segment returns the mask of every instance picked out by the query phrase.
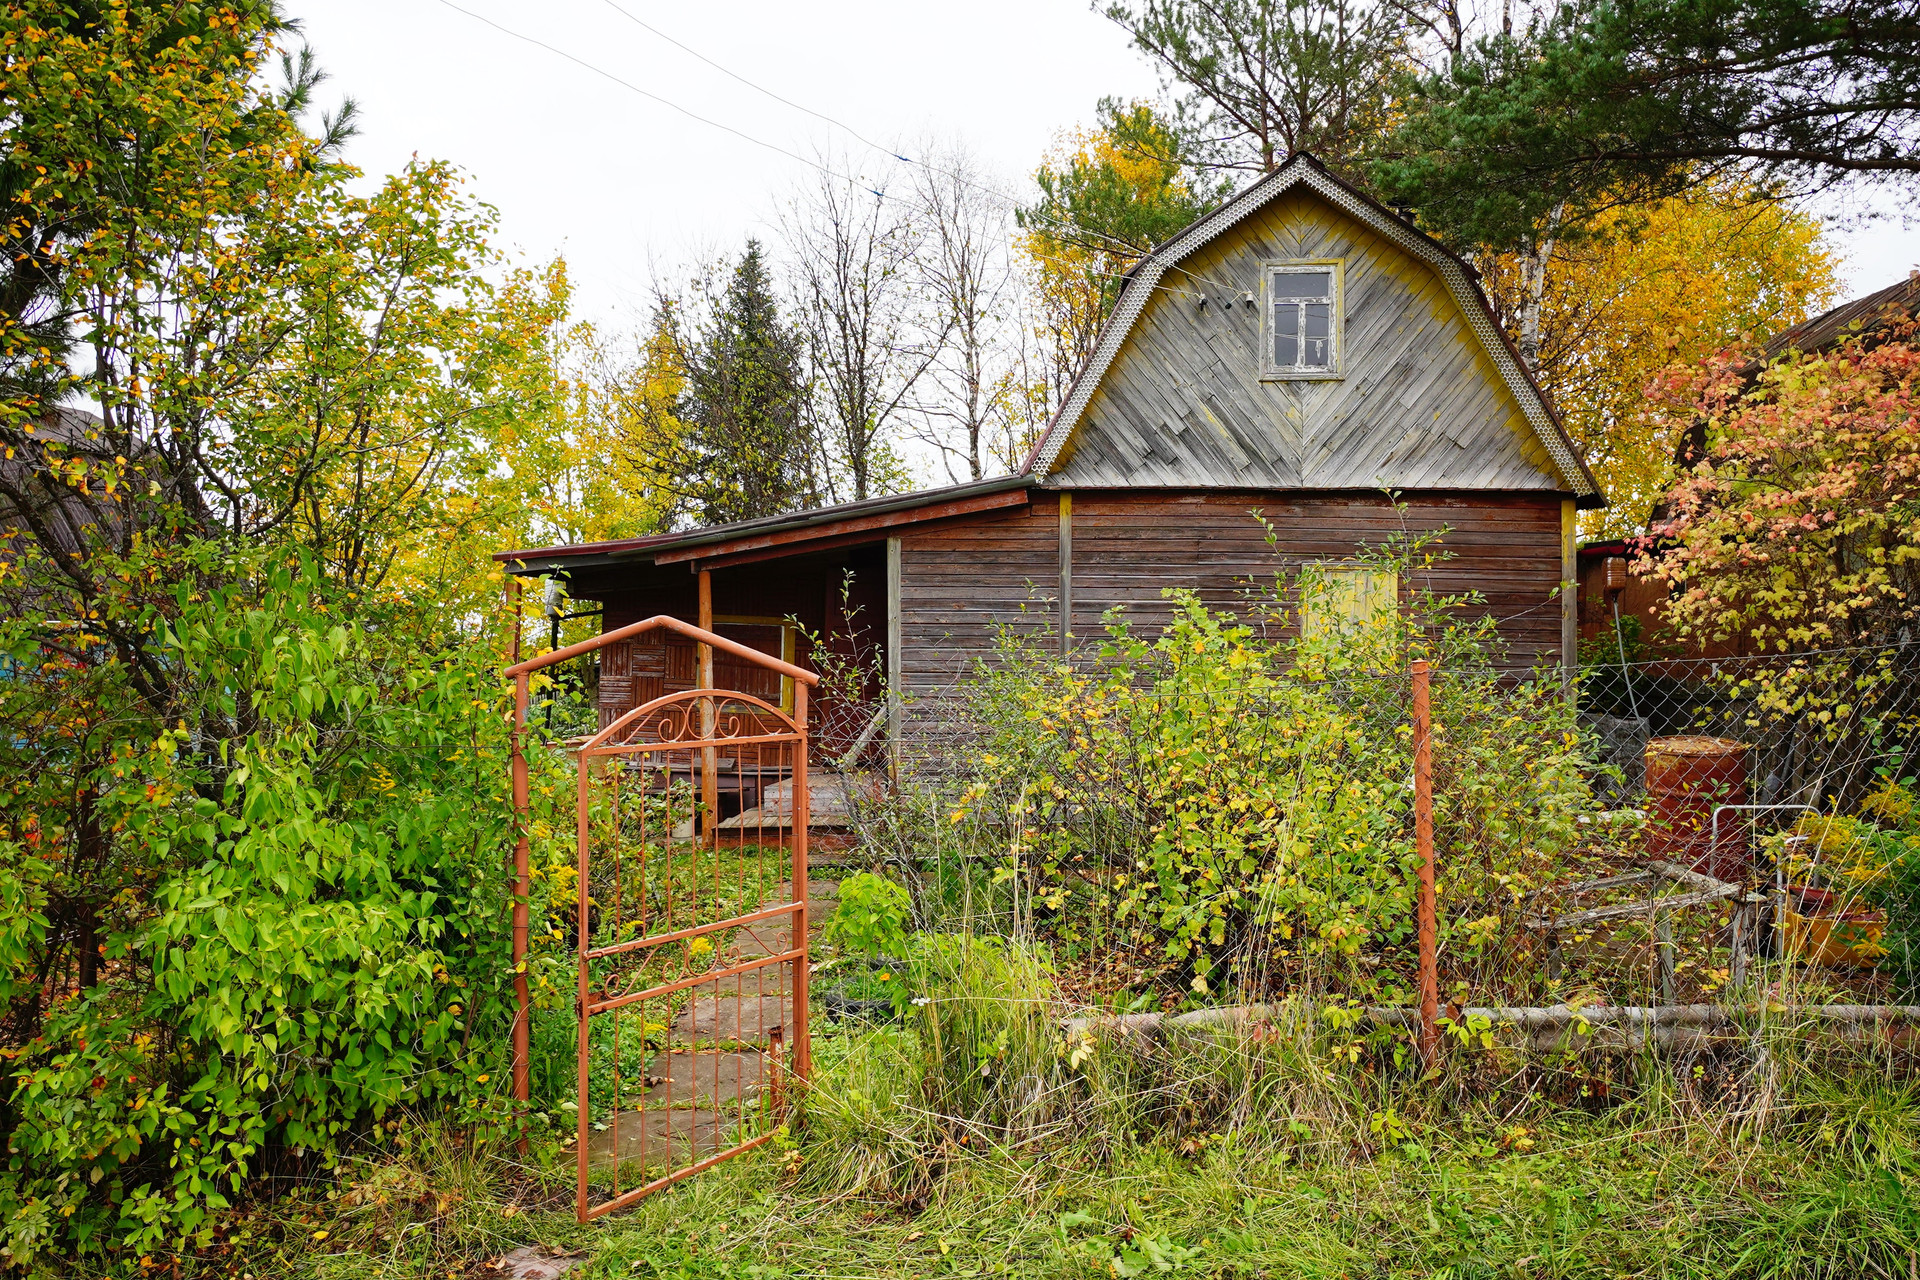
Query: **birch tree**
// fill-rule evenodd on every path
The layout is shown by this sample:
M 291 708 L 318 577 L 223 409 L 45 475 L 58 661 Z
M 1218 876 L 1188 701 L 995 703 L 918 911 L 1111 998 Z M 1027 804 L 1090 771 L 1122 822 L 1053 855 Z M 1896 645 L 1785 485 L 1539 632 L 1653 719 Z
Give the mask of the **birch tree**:
M 927 370 L 916 437 L 937 451 L 950 480 L 978 480 L 994 472 L 1014 469 L 1031 429 L 1024 335 L 1020 331 L 1020 279 L 1010 252 L 1012 203 L 991 188 L 973 158 L 959 145 L 939 151 L 923 147 L 934 159 L 914 172 L 913 191 L 921 227 L 917 272 L 926 338 L 940 338 L 937 357 Z
M 912 398 L 939 354 L 945 331 L 927 333 L 916 317 L 917 251 L 922 234 L 912 201 L 889 191 L 899 180 L 893 173 L 871 185 L 840 175 L 847 164 L 828 157 L 818 179 L 791 201 L 782 220 L 812 389 L 805 406 L 815 425 L 814 436 L 830 454 L 838 496 L 858 500 L 907 487 L 911 479 L 895 444 L 903 432 Z

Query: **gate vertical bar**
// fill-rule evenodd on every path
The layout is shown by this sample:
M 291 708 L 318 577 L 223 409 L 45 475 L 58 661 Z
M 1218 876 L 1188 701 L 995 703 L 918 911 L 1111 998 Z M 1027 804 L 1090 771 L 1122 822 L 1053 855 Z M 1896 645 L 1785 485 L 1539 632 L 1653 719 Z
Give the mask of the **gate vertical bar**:
M 809 937 L 808 848 L 810 801 L 807 772 L 810 737 L 808 733 L 808 689 L 804 682 L 794 681 L 794 721 L 799 741 L 791 748 L 793 755 L 792 820 L 793 824 L 793 868 L 791 878 L 796 906 L 788 948 L 801 948 L 802 956 L 792 963 L 793 975 L 791 985 L 794 1007 L 794 1074 L 803 1087 L 810 1079 L 810 1038 L 808 1034 L 808 964 L 806 952 Z
M 530 672 L 515 676 L 514 716 L 510 740 L 511 789 L 516 831 L 513 860 L 514 884 L 511 931 L 511 956 L 514 969 L 515 1006 L 511 1053 L 512 1095 L 520 1131 L 518 1147 L 522 1156 L 527 1153 L 529 1140 L 524 1128 L 530 1096 L 530 995 L 526 971 L 529 937 L 528 901 L 530 894 L 530 790 L 524 743 L 530 688 Z M 511 666 L 520 663 L 522 583 L 516 578 L 512 582 L 511 641 Z
M 576 1150 L 577 1170 L 576 1219 L 585 1222 L 588 1205 L 588 1146 L 590 1139 L 590 1091 L 589 1082 L 591 989 L 590 985 L 589 880 L 590 867 L 589 806 L 590 763 L 586 751 L 579 753 L 576 804 L 576 931 L 578 947 L 577 993 L 578 1023 L 577 1046 L 577 1111 Z
M 717 849 L 719 816 L 718 806 L 717 751 L 709 745 L 702 755 L 701 803 L 704 813 L 698 829 Z M 713 617 L 711 572 L 702 568 L 698 573 L 698 627 L 707 632 L 713 632 Z M 699 688 L 710 690 L 714 688 L 714 660 L 712 646 L 703 642 L 697 646 Z M 716 729 L 716 708 L 712 698 L 707 698 L 701 703 L 702 719 L 701 730 L 703 738 L 712 739 Z
M 1411 662 L 1416 849 L 1420 858 L 1418 910 L 1419 955 L 1419 1054 L 1429 1070 L 1437 1064 L 1438 1048 L 1437 900 L 1432 815 L 1431 767 L 1431 733 L 1429 663 L 1425 659 Z

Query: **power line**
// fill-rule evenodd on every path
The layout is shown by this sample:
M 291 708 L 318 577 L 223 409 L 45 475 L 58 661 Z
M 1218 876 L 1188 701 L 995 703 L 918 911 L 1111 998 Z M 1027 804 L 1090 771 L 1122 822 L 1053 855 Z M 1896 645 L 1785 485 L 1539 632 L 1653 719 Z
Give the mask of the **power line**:
M 511 29 L 448 0 L 438 0 L 441 4 L 508 36 L 543 49 L 597 75 L 705 125 L 724 131 L 755 145 L 788 157 L 835 177 L 841 177 L 816 162 L 780 146 L 755 137 L 741 130 L 701 115 L 671 100 L 640 87 L 618 76 L 546 42 Z
M 903 201 L 867 185 L 865 180 L 833 170 L 822 163 L 698 113 L 544 41 L 515 30 L 449 0 L 437 2 L 514 39 L 527 43 L 560 57 L 615 84 L 699 122 L 799 162 L 831 178 L 857 186 L 884 200 Z M 606 0 L 610 7 L 648 31 L 743 84 L 775 100 L 841 128 L 866 145 L 904 163 L 912 164 L 955 179 L 1017 206 L 1013 197 L 960 175 L 902 155 L 868 139 L 839 120 L 792 101 L 741 76 Z M 1103 270 L 1086 263 L 1076 263 L 1043 253 L 1031 253 L 1038 260 L 1112 279 L 1125 280 L 1128 273 Z M 1107 234 L 1056 218 L 1047 218 L 1056 228 L 1109 241 L 1131 253 L 1137 248 Z M 1205 294 L 1157 282 L 1153 288 L 1190 297 L 1205 298 Z M 1181 274 L 1231 293 L 1232 287 L 1180 268 Z
M 928 161 L 903 155 L 891 147 L 875 141 L 841 120 L 788 98 L 729 68 L 638 17 L 613 0 L 602 0 L 607 6 L 638 26 L 741 84 L 781 104 L 804 113 L 842 130 L 861 144 L 901 162 L 941 175 L 990 195 L 1015 208 L 1021 207 L 1016 197 L 959 172 L 937 166 Z M 1129 252 L 1137 252 L 1137 247 L 1107 233 L 1045 215 L 1040 215 L 1060 229 L 1096 237 Z M 1230 287 L 1189 272 L 1183 272 L 1218 288 Z
M 897 155 L 889 148 L 870 140 L 842 121 L 787 98 L 737 73 L 640 18 L 612 0 L 604 0 L 608 7 L 638 26 L 741 84 L 778 102 L 841 129 L 865 145 L 906 162 L 914 163 L 906 157 Z

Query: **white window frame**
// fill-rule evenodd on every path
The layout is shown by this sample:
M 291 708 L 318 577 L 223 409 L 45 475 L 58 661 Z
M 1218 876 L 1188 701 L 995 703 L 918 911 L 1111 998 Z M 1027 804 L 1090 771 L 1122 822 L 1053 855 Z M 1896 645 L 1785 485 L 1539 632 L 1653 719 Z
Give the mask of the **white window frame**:
M 1260 300 L 1260 379 L 1264 381 L 1314 381 L 1337 380 L 1343 377 L 1344 349 L 1344 260 L 1336 258 L 1321 259 L 1284 259 L 1263 261 Z M 1332 271 L 1329 330 L 1330 360 L 1325 368 L 1281 367 L 1273 363 L 1274 338 L 1273 325 L 1274 302 L 1273 281 L 1279 275 L 1303 274 Z

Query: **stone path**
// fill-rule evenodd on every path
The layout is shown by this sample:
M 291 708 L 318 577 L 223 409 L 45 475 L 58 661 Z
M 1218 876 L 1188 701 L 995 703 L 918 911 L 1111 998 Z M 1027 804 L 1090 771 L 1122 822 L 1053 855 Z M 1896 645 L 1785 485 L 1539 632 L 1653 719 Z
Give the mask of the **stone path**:
M 716 1153 L 747 1136 L 740 1122 L 749 1121 L 772 1077 L 763 1054 L 774 1030 L 792 1026 L 794 1011 L 791 997 L 778 989 L 780 965 L 729 976 L 701 986 L 675 1019 L 669 1043 L 699 1047 L 656 1054 L 647 1066 L 647 1077 L 659 1081 L 645 1089 L 642 1098 L 588 1140 L 590 1166 L 622 1165 L 622 1186 L 631 1186 L 642 1170 L 663 1173 Z M 730 962 L 778 954 L 791 948 L 789 921 L 782 916 L 736 930 L 724 953 Z M 810 931 L 815 939 L 838 896 L 838 882 L 808 878 Z M 768 898 L 770 905 L 791 900 L 792 885 L 783 881 Z
M 673 1023 L 672 1033 L 676 1042 L 714 1041 L 752 1045 L 766 1045 L 773 1031 L 793 1025 L 793 1001 L 783 994 L 757 995 L 758 973 L 747 973 L 725 978 L 699 990 Z M 769 984 L 777 992 L 778 982 Z
M 719 1152 L 737 1141 L 738 1127 L 732 1116 L 707 1110 L 680 1108 L 656 1111 L 625 1111 L 607 1120 L 607 1128 L 593 1134 L 588 1147 L 589 1167 L 605 1169 L 618 1164 L 622 1190 L 631 1189 L 645 1172 L 657 1176 Z
M 662 1082 L 644 1090 L 642 1105 L 649 1109 L 691 1108 L 709 1110 L 737 1099 L 756 1099 L 766 1086 L 764 1055 L 758 1052 L 695 1053 L 682 1051 L 656 1055 L 648 1066 L 648 1077 Z

